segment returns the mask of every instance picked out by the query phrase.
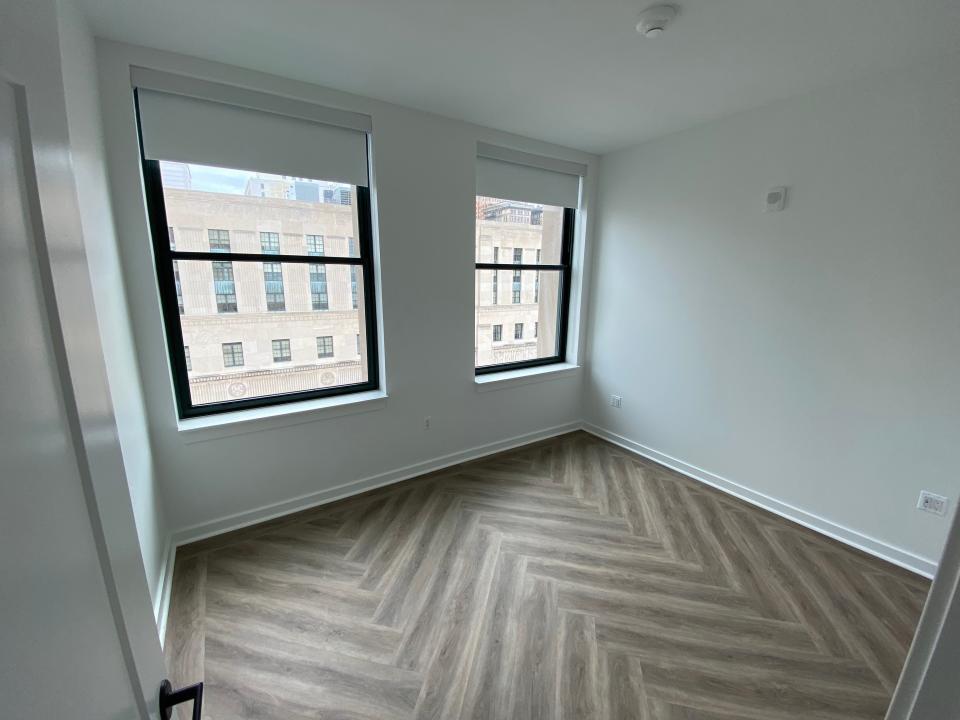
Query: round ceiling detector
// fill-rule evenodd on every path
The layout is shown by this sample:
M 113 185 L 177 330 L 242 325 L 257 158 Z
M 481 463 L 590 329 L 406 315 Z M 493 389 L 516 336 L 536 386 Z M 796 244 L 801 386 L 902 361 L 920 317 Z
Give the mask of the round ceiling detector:
M 638 33 L 647 38 L 655 38 L 660 36 L 668 24 L 675 19 L 678 13 L 677 7 L 672 5 L 654 5 L 641 12 L 636 27 Z

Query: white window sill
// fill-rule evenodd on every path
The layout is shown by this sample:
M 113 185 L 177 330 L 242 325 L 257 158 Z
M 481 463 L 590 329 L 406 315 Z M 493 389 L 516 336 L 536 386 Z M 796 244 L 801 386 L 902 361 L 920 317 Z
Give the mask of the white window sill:
M 580 371 L 580 366 L 570 363 L 558 363 L 549 365 L 523 369 L 512 370 L 475 376 L 475 387 L 478 392 L 483 392 L 506 389 L 522 385 L 567 377 L 574 375 Z
M 207 441 L 237 435 L 320 421 L 341 416 L 377 410 L 386 406 L 387 394 L 381 390 L 358 393 L 219 414 L 204 417 L 179 420 L 176 426 L 183 441 L 188 444 Z

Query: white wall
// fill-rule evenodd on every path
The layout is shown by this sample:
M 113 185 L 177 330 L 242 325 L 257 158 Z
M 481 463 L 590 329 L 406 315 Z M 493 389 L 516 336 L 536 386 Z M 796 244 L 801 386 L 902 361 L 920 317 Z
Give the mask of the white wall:
M 960 422 L 960 59 L 956 57 L 785 101 L 603 157 L 594 266 L 589 375 L 584 387 L 587 420 L 629 441 L 744 486 L 747 495 L 762 493 L 795 508 L 794 515 L 928 572 L 935 566 L 949 521 L 914 509 L 921 487 L 958 499 L 960 488 L 957 460 Z M 760 212 L 768 187 L 790 186 L 787 210 L 769 215 Z M 624 396 L 621 411 L 605 403 L 611 392 Z
M 331 488 L 410 466 L 413 472 L 433 460 L 479 446 L 507 442 L 580 421 L 581 373 L 565 372 L 545 381 L 478 393 L 473 374 L 475 144 L 479 140 L 590 164 L 583 215 L 586 219 L 597 168 L 595 157 L 408 109 L 255 72 L 105 41 L 98 44 L 103 115 L 105 124 L 111 188 L 156 464 L 172 528 L 180 539 L 230 525 L 228 517 L 308 496 L 307 503 Z M 143 200 L 129 73 L 131 64 L 188 74 L 293 96 L 373 116 L 373 154 L 380 269 L 379 286 L 388 400 L 372 411 L 324 419 L 320 416 L 280 428 L 255 422 L 246 434 L 209 433 L 196 443 L 197 435 L 178 431 Z M 574 331 L 570 347 L 576 358 L 579 339 Z M 432 429 L 424 430 L 423 419 L 432 416 Z
M 163 502 L 153 467 L 144 403 L 126 301 L 125 285 L 119 262 L 119 254 L 107 183 L 94 42 L 85 20 L 71 2 L 61 2 L 58 11 L 64 83 L 72 161 L 80 204 L 80 216 L 112 402 L 145 570 L 155 613 L 159 616 L 161 601 L 161 579 L 164 572 L 169 533 L 164 516 Z
M 2 359 L 0 451 L 4 469 L 0 483 L 0 604 L 5 616 L 0 628 L 0 689 L 4 717 L 35 718 L 79 716 L 117 719 L 149 716 L 164 669 L 139 543 L 98 330 L 72 159 L 63 73 L 74 57 L 61 53 L 58 9 L 56 0 L 10 0 L 0 10 L 0 84 L 3 88 L 0 152 L 2 202 L 2 296 L 0 320 Z M 18 144 L 24 159 L 18 178 L 13 161 Z

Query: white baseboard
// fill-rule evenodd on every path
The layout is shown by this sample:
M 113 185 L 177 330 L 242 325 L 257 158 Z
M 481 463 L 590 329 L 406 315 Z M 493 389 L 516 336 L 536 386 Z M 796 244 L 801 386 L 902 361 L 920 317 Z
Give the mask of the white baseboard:
M 172 587 L 175 550 L 171 537 L 167 539 L 160 579 L 158 585 L 159 591 L 154 606 L 154 615 L 162 648 L 165 642 L 166 627 Z
M 468 461 L 580 429 L 582 425 L 578 422 L 571 422 L 452 453 L 301 496 L 182 529 L 172 534 L 172 545 L 176 547 L 230 531 L 328 503 Z
M 937 570 L 937 562 L 917 555 L 821 517 L 734 482 L 590 423 L 583 423 L 584 430 L 625 449 L 657 462 L 691 478 L 815 531 L 925 577 L 932 578 Z

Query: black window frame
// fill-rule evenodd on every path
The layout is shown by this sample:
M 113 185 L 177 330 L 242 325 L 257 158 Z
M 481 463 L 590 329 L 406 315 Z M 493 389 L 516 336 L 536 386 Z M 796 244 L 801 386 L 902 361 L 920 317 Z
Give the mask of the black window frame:
M 328 397 L 378 390 L 380 386 L 379 355 L 376 309 L 376 294 L 370 190 L 368 186 L 351 186 L 352 204 L 356 204 L 358 257 L 241 253 L 231 251 L 179 251 L 170 248 L 160 161 L 144 157 L 142 135 L 139 139 L 142 176 L 163 320 L 178 417 L 182 420 L 262 407 L 268 407 Z M 360 320 L 364 329 L 366 353 L 367 381 L 359 383 L 265 396 L 198 405 L 194 405 L 190 396 L 189 379 L 183 350 L 185 346 L 176 296 L 173 266 L 173 260 L 186 260 L 265 263 L 341 265 L 361 268 L 363 280 L 363 314 Z M 141 127 L 139 101 L 134 89 L 134 107 L 139 135 Z
M 572 290 L 572 264 L 577 210 L 566 206 L 563 210 L 563 219 L 561 233 L 561 255 L 559 264 L 524 264 L 493 262 L 475 262 L 475 270 L 493 270 L 495 275 L 499 270 L 520 271 L 555 271 L 559 273 L 560 279 L 557 314 L 557 337 L 556 354 L 547 357 L 475 367 L 475 376 L 484 375 L 519 369 L 524 369 L 566 362 L 571 290 Z

